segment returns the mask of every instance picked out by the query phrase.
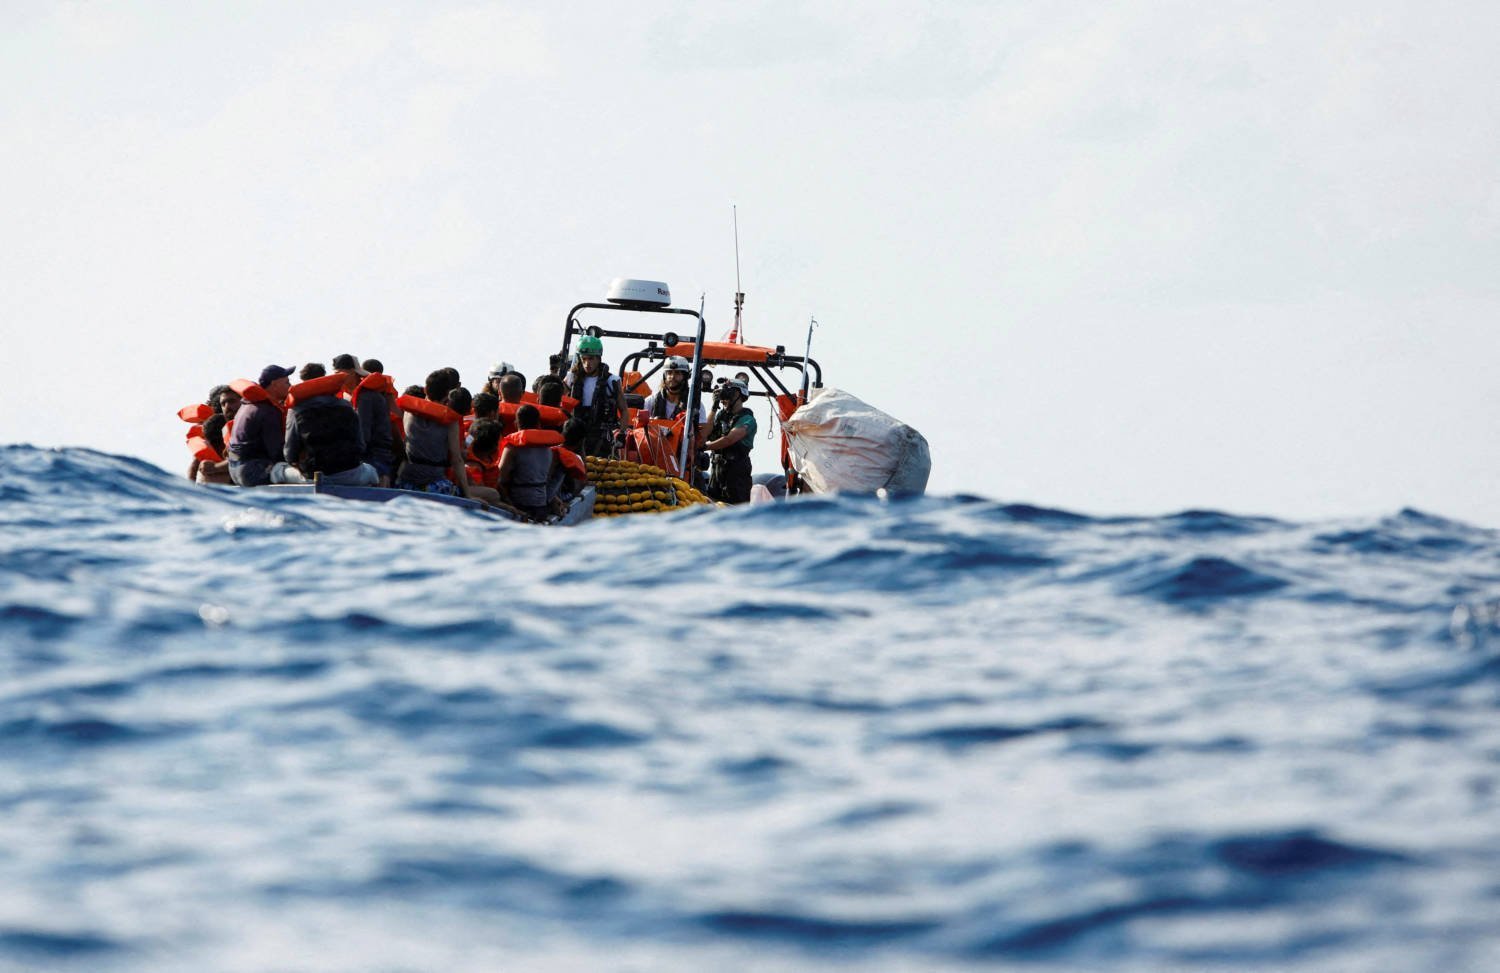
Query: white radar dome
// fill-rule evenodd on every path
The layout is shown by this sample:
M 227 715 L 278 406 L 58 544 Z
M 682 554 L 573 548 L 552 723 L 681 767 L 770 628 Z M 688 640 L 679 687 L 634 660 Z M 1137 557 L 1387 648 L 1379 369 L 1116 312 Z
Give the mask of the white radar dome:
M 669 286 L 665 282 L 623 278 L 616 278 L 611 281 L 607 296 L 607 301 L 629 307 L 634 306 L 667 307 L 671 302 Z

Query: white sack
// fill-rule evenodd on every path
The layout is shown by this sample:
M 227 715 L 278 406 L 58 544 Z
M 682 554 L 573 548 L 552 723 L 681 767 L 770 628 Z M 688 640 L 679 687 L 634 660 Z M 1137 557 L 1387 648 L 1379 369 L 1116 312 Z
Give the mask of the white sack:
M 931 465 L 928 443 L 919 432 L 846 392 L 834 388 L 813 389 L 808 402 L 796 410 L 785 422 L 794 467 L 815 491 L 871 493 L 883 488 L 892 492 L 922 494 L 925 490 Z

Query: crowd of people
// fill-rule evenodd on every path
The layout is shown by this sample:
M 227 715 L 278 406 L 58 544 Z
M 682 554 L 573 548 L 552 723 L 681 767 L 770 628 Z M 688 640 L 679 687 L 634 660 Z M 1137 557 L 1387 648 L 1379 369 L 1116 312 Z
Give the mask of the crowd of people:
M 188 443 L 195 457 L 188 475 L 199 482 L 249 487 L 313 482 L 350 486 L 377 486 L 475 499 L 540 521 L 560 512 L 588 481 L 584 457 L 617 455 L 631 426 L 682 420 L 689 406 L 690 365 L 680 356 L 665 361 L 660 388 L 641 398 L 645 386 L 629 390 L 604 362 L 601 339 L 585 334 L 571 363 L 557 361 L 528 387 L 526 377 L 505 361 L 492 366 L 480 391 L 471 393 L 454 367 L 440 368 L 400 392 L 379 360 L 339 354 L 329 364 L 265 365 L 254 382 L 242 379 L 212 388 L 206 402 L 178 413 L 193 424 Z M 703 394 L 713 402 L 713 412 L 699 402 L 697 439 L 690 451 L 693 478 L 710 497 L 732 504 L 749 501 L 751 454 L 756 432 L 746 373 L 715 384 L 710 373 L 702 372 Z

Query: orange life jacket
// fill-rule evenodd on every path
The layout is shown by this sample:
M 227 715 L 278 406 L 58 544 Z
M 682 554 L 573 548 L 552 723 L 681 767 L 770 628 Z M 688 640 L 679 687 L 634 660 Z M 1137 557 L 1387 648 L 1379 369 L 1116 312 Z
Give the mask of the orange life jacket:
M 357 407 L 360 391 L 368 389 L 375 392 L 387 394 L 394 399 L 398 394 L 393 379 L 389 376 L 382 373 L 372 373 L 361 380 L 353 392 L 351 398 L 351 403 Z
M 577 454 L 561 445 L 556 445 L 552 448 L 564 469 L 575 479 L 587 480 L 588 472 L 584 460 Z
M 471 448 L 466 454 L 466 468 L 470 481 L 493 489 L 498 487 L 499 467 L 499 458 L 498 451 L 494 461 L 486 461 L 476 456 Z
M 405 395 L 401 395 L 396 400 L 396 406 L 406 413 L 422 416 L 443 425 L 450 425 L 457 422 L 461 419 L 458 413 L 444 404 L 434 402 L 428 399 Z
M 289 407 L 318 396 L 329 395 L 337 395 L 353 379 L 350 374 L 336 372 L 324 376 L 308 380 L 291 387 L 286 400 Z
M 647 419 L 643 411 L 641 428 L 631 429 L 631 439 L 643 462 L 659 467 L 670 475 L 680 475 L 678 464 L 678 454 L 685 428 L 686 411 L 674 419 Z
M 568 413 L 557 407 L 528 403 L 524 399 L 522 403 L 499 403 L 498 416 L 508 434 L 516 431 L 515 414 L 522 404 L 531 404 L 538 410 L 541 427 L 559 431 L 568 418 Z
M 191 424 L 202 423 L 214 414 L 212 407 L 205 403 L 201 403 L 187 406 L 179 410 L 177 414 L 182 420 Z
M 404 427 L 402 423 L 400 410 L 396 404 L 398 392 L 392 378 L 384 373 L 372 373 L 364 378 L 354 390 L 350 398 L 351 405 L 357 409 L 361 390 L 367 390 L 387 394 L 389 403 L 389 416 L 394 444 L 404 443 Z
M 232 389 L 240 394 L 243 400 L 251 403 L 272 402 L 266 390 L 257 383 L 248 379 L 237 379 L 229 383 Z M 274 403 L 284 414 L 287 408 L 284 403 Z
M 533 392 L 527 392 L 522 395 L 522 403 L 537 405 L 539 409 L 554 408 L 560 409 L 565 418 L 571 415 L 579 400 L 566 395 L 562 395 L 558 407 L 548 407 L 541 404 L 538 395 Z
M 543 446 L 552 447 L 561 445 L 563 441 L 562 434 L 554 430 L 540 429 L 530 429 L 517 431 L 506 436 L 501 440 L 502 450 L 507 447 L 530 447 Z
M 187 445 L 194 458 L 202 462 L 223 462 L 224 458 L 202 435 L 192 436 L 187 441 Z

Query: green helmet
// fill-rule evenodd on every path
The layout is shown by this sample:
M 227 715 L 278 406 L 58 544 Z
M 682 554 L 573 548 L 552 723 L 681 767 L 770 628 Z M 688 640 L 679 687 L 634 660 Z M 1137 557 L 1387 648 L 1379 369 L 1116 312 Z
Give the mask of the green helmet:
M 578 353 L 580 356 L 587 355 L 595 355 L 602 356 L 602 341 L 597 337 L 590 335 L 585 335 L 580 338 L 578 346 Z

